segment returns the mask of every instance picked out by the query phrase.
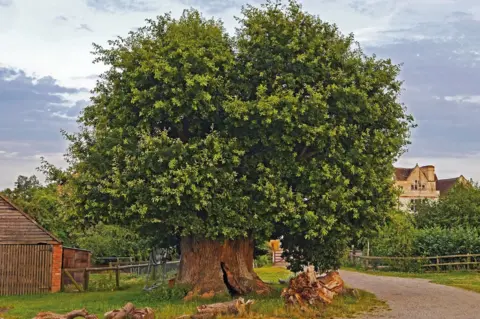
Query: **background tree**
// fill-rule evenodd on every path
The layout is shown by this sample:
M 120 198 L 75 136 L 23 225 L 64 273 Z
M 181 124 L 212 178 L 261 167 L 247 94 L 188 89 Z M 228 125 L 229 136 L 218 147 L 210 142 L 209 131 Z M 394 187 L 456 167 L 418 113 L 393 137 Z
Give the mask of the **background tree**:
M 347 240 L 367 229 L 372 229 L 395 203 L 392 176 L 392 164 L 407 143 L 411 119 L 397 100 L 401 85 L 397 79 L 399 67 L 386 60 L 365 56 L 354 41 L 353 36 L 343 36 L 337 28 L 301 10 L 300 6 L 293 1 L 286 6 L 271 1 L 259 8 L 248 6 L 243 9 L 236 36 L 232 38 L 225 31 L 219 21 L 205 19 L 195 10 L 186 11 L 179 19 L 162 16 L 128 37 L 111 41 L 108 48 L 96 46 L 96 60 L 109 66 L 94 90 L 95 95 L 80 119 L 81 133 L 66 135 L 71 142 L 69 158 L 75 177 L 67 184 L 75 202 L 77 220 L 92 224 L 100 221 L 139 225 L 140 231 L 164 244 L 180 237 L 181 261 L 177 282 L 193 285 L 196 291 L 226 291 L 222 273 L 228 268 L 230 272 L 229 282 L 239 294 L 267 289 L 252 270 L 254 241 L 263 241 L 272 236 L 284 235 L 283 244 L 295 270 L 312 261 L 320 271 L 336 267 Z
M 16 205 L 37 221 L 43 227 L 51 232 L 56 236 L 63 241 L 65 245 L 72 245 L 73 243 L 69 235 L 70 231 L 69 225 L 65 224 L 62 218 L 62 205 L 59 198 L 56 184 L 49 184 L 43 185 L 35 175 L 29 177 L 23 176 L 18 176 L 14 189 L 7 189 L 1 192 L 5 195 Z
M 466 184 L 458 183 L 450 190 L 446 196 L 442 196 L 438 201 L 423 201 L 417 208 L 417 213 L 415 217 L 418 228 L 439 227 L 443 228 L 466 227 L 473 227 L 480 228 L 480 189 L 478 185 L 472 181 L 470 184 Z
M 416 232 L 415 231 L 414 218 L 409 212 L 399 211 L 392 211 L 388 217 L 385 224 L 379 228 L 377 234 L 370 239 L 371 255 L 378 256 L 393 256 L 391 257 L 411 256 L 415 249 L 414 245 Z

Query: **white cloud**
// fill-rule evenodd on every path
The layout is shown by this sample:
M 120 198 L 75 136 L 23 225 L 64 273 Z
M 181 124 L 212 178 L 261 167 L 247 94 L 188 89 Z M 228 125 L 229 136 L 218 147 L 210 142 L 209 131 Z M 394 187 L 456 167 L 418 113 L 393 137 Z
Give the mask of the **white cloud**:
M 97 0 L 92 2 L 100 3 L 105 2 L 109 10 L 95 10 L 84 0 L 45 0 L 41 1 L 23 0 L 15 0 L 13 5 L 0 9 L 0 43 L 9 50 L 0 50 L 0 60 L 2 64 L 26 70 L 29 74 L 33 73 L 42 76 L 50 75 L 59 80 L 62 85 L 92 88 L 95 81 L 87 77 L 101 72 L 105 69 L 100 65 L 92 63 L 93 57 L 91 53 L 93 42 L 103 44 L 118 35 L 126 35 L 131 29 L 145 24 L 144 20 L 171 11 L 174 16 L 179 16 L 187 6 L 182 1 L 168 0 L 161 1 L 153 0 L 136 1 L 131 3 L 151 8 L 153 11 L 137 10 L 128 11 L 127 0 L 120 1 L 126 9 L 116 13 L 112 13 L 114 1 Z M 436 17 L 441 17 L 450 10 L 472 9 L 473 0 L 454 1 L 410 0 L 395 1 L 366 0 L 356 5 L 363 10 L 351 6 L 352 0 L 331 1 L 303 0 L 303 4 L 305 9 L 327 21 L 337 23 L 342 31 L 346 33 L 355 32 L 360 41 L 371 41 L 385 36 L 383 32 L 419 22 L 424 22 Z M 231 1 L 233 7 L 215 15 L 224 21 L 228 31 L 233 32 L 236 25 L 234 16 L 239 14 L 239 6 L 252 0 Z M 79 32 L 78 28 L 84 24 L 94 32 Z M 208 0 L 192 2 L 202 9 L 202 3 L 208 4 Z
M 464 95 L 457 95 L 455 96 L 446 96 L 443 98 L 447 101 L 451 101 L 459 103 L 465 103 L 476 104 L 480 104 L 480 95 L 470 95 L 472 96 Z
M 65 167 L 65 162 L 61 153 L 44 153 L 46 154 L 24 157 L 17 156 L 13 157 L 4 157 L 0 156 L 0 190 L 4 189 L 8 187 L 13 187 L 13 185 L 19 175 L 27 176 L 36 175 L 42 182 L 44 178 L 36 169 L 40 164 L 40 157 L 44 156 L 47 161 L 59 167 Z

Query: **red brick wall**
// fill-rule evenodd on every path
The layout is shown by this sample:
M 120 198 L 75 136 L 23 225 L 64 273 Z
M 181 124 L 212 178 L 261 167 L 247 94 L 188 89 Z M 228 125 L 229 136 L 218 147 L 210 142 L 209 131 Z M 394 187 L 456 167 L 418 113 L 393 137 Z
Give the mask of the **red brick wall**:
M 51 291 L 53 292 L 57 292 L 61 290 L 61 279 L 63 252 L 63 250 L 62 245 L 53 245 L 53 254 L 52 275 L 52 280 Z

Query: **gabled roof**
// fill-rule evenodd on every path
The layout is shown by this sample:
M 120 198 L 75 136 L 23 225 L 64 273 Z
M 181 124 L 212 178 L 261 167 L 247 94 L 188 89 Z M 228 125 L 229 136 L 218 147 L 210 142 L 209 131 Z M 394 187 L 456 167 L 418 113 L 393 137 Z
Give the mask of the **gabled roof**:
M 42 227 L 27 214 L 13 204 L 4 196 L 0 194 L 0 244 L 57 244 L 62 242 Z
M 453 178 L 445 179 L 440 179 L 436 181 L 436 190 L 440 191 L 440 194 L 443 194 L 449 191 L 462 177 L 462 176 Z
M 395 176 L 396 180 L 400 181 L 404 181 L 407 180 L 410 175 L 415 168 L 395 168 Z

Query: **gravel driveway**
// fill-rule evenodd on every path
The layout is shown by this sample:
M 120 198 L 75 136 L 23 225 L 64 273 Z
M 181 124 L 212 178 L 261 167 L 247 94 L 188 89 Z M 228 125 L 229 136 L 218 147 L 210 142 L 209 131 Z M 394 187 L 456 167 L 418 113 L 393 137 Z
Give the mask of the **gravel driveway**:
M 366 315 L 361 318 L 374 318 L 419 319 L 423 318 L 430 319 L 471 319 L 480 318 L 480 294 L 462 289 L 430 283 L 428 280 L 377 276 L 347 271 L 340 271 L 341 276 L 347 285 L 374 293 L 380 299 L 386 301 L 391 309 L 391 311 L 384 311 L 374 314 Z

